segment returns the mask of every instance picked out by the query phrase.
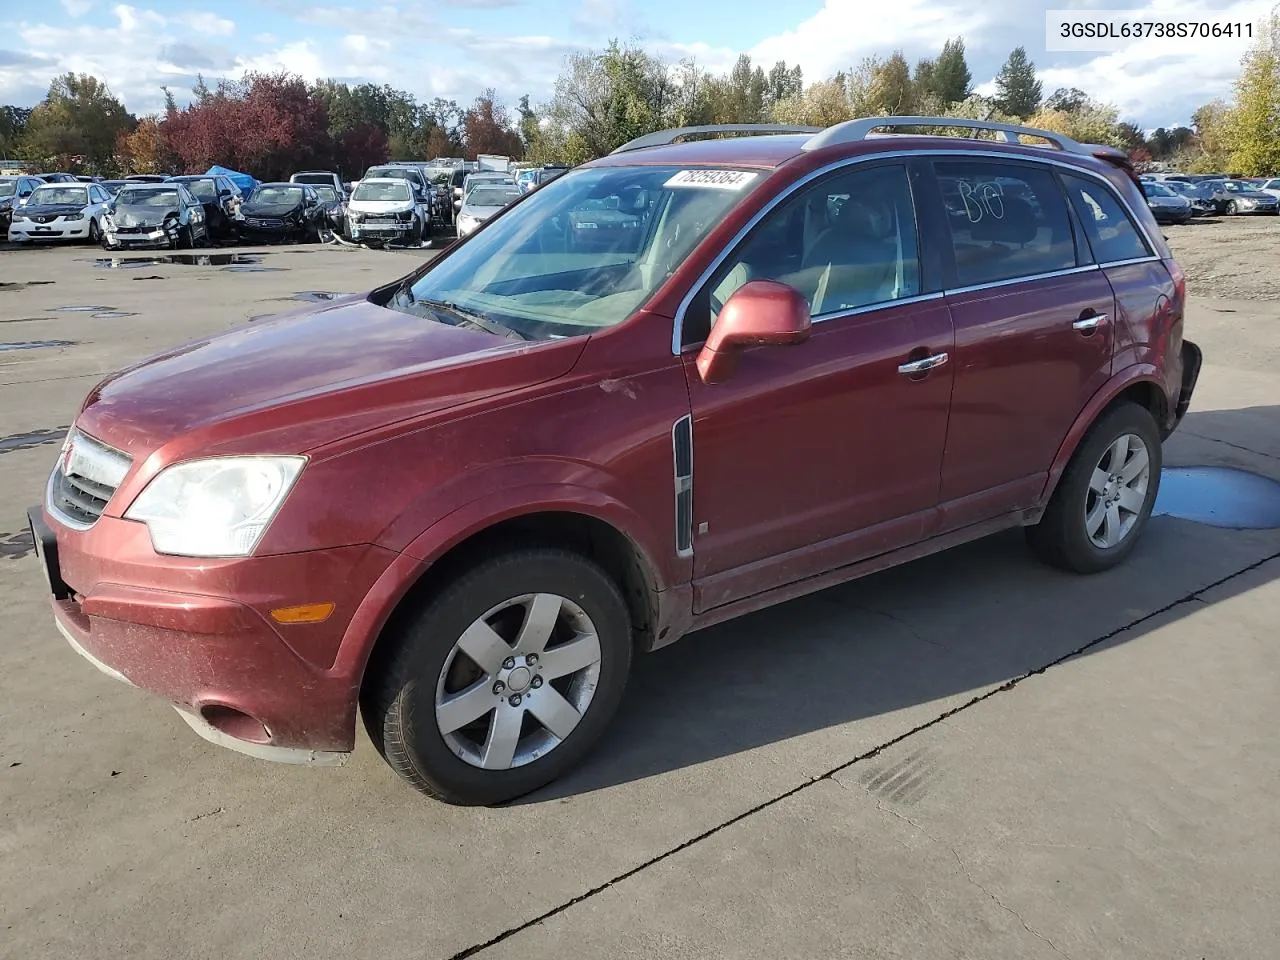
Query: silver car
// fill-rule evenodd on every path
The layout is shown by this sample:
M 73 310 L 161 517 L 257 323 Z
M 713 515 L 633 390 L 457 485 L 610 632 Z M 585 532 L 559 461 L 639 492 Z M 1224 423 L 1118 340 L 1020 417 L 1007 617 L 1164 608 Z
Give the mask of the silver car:
M 467 236 L 479 228 L 481 224 L 521 197 L 523 193 L 513 184 L 489 184 L 481 182 L 473 186 L 466 196 L 459 210 L 457 218 L 457 232 L 459 238 Z

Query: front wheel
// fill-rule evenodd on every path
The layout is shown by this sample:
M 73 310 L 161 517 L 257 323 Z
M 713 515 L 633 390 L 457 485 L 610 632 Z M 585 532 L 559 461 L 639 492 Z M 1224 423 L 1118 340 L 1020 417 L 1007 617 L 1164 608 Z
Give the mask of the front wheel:
M 1226 213 L 1233 216 L 1238 213 L 1238 206 L 1236 201 L 1232 200 L 1226 204 Z
M 88 242 L 91 244 L 98 244 L 101 239 L 101 232 L 99 228 L 97 220 L 91 220 L 88 233 Z
M 578 554 L 552 548 L 533 548 L 507 554 L 480 564 L 449 583 L 398 631 L 387 651 L 371 666 L 362 695 L 362 714 L 371 738 L 393 770 L 418 790 L 452 804 L 487 805 L 511 799 L 544 786 L 578 763 L 600 736 L 619 704 L 630 668 L 632 641 L 629 612 L 617 586 L 599 566 Z
M 1148 521 L 1158 492 L 1162 462 L 1162 446 L 1154 417 L 1145 407 L 1125 402 L 1103 415 L 1087 434 L 1068 465 L 1040 522 L 1026 530 L 1032 550 L 1046 563 L 1077 573 L 1098 573 L 1120 564 L 1132 551 Z

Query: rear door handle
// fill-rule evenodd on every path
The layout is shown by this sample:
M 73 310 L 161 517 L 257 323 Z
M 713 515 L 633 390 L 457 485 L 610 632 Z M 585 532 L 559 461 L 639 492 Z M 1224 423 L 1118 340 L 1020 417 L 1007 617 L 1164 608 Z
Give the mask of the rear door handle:
M 898 373 L 905 375 L 911 375 L 924 372 L 946 364 L 950 358 L 948 353 L 944 352 L 898 365 Z
M 1088 331 L 1095 330 L 1107 321 L 1108 317 L 1106 314 L 1097 314 L 1089 317 L 1083 317 L 1074 321 L 1072 325 L 1074 330 L 1081 331 Z

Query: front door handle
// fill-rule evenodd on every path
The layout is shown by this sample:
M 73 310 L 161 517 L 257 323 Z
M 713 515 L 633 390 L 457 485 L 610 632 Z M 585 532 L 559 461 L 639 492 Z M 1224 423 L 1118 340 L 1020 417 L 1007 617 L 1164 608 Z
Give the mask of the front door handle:
M 1095 330 L 1107 321 L 1108 317 L 1106 314 L 1096 314 L 1088 317 L 1082 317 L 1073 322 L 1073 329 L 1083 332 Z
M 904 363 L 898 366 L 898 373 L 905 375 L 912 375 L 922 373 L 943 365 L 949 361 L 949 353 L 943 352 L 917 360 Z

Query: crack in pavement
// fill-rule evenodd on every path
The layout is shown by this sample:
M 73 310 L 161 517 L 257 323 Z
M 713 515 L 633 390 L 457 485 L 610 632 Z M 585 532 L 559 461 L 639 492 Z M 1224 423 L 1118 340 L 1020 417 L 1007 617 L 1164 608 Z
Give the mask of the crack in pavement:
M 465 960 L 544 922 L 737 824 L 823 781 L 839 782 L 835 776 L 872 758 L 922 732 L 943 723 L 948 719 L 987 700 L 1012 690 L 1025 681 L 1084 654 L 1091 649 L 1185 604 L 1201 601 L 1200 596 L 1280 558 L 1277 551 L 1104 634 L 1041 666 L 1027 671 L 838 765 L 709 828 L 701 833 L 530 919 L 499 933 L 487 940 L 465 948 L 451 955 L 447 960 Z M 1063 953 L 1054 944 L 1028 927 L 1028 931 L 1046 941 L 1058 953 Z M 979 885 L 1005 909 L 1010 909 Z
M 950 649 L 944 645 L 922 636 L 910 623 L 890 612 L 863 605 L 856 608 L 890 621 L 900 626 L 913 638 L 927 645 L 944 650 Z
M 1204 435 L 1194 432 L 1196 431 L 1187 430 L 1188 435 L 1201 439 L 1225 445 L 1246 452 L 1269 459 L 1280 459 L 1275 455 L 1261 451 L 1256 450 L 1247 446 L 1218 438 Z
M 1045 943 L 1059 955 L 1071 959 L 1052 940 L 1040 933 L 1030 926 L 1020 913 L 1007 905 L 995 894 L 974 878 L 955 849 L 948 846 L 962 874 L 968 882 L 987 896 L 999 907 L 1017 920 L 1027 932 Z

